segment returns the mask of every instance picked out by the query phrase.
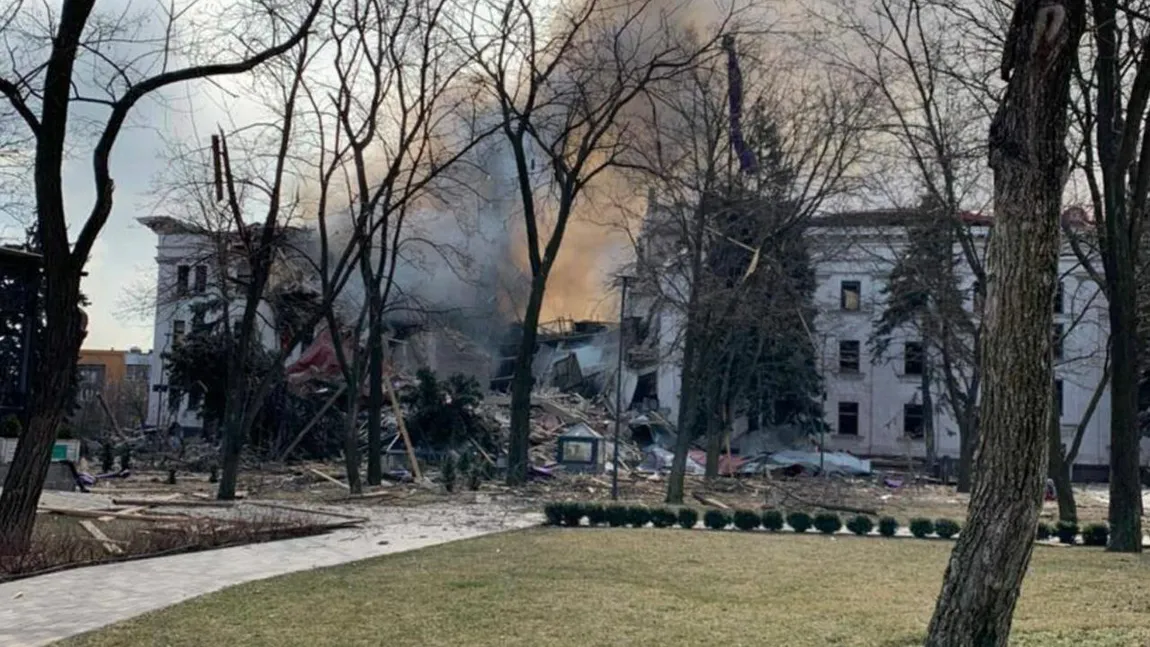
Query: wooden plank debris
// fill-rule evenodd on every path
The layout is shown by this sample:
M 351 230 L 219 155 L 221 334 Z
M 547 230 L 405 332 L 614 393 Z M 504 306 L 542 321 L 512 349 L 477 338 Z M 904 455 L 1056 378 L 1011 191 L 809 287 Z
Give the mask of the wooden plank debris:
M 308 468 L 309 472 L 326 480 L 336 484 L 346 489 L 350 490 L 350 486 L 347 484 L 319 470 L 312 468 Z
M 186 521 L 187 517 L 172 515 L 158 515 L 126 514 L 119 512 L 66 508 L 51 506 L 40 506 L 39 510 L 60 515 L 80 518 L 101 519 L 107 517 L 113 519 L 121 519 L 143 521 L 160 521 L 177 522 Z
M 708 506 L 724 510 L 731 510 L 732 508 L 726 504 L 718 500 L 700 493 L 696 491 L 691 493 L 694 498 L 701 503 Z
M 113 499 L 113 503 L 117 505 L 140 506 L 144 508 L 151 507 L 161 507 L 165 506 L 174 507 L 213 507 L 226 508 L 235 506 L 233 501 L 197 500 L 187 501 L 164 499 L 131 498 L 119 499 Z
M 87 519 L 83 519 L 78 522 L 88 533 L 102 544 L 106 551 L 112 554 L 123 554 L 123 549 L 119 546 L 97 527 L 95 523 Z

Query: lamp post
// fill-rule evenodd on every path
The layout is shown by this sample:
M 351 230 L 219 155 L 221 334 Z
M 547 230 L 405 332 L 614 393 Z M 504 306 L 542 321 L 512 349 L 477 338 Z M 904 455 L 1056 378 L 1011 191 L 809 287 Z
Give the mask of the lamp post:
M 626 299 L 629 276 L 620 276 L 622 283 L 622 289 L 620 306 L 618 351 L 616 385 L 616 409 L 614 435 L 612 482 L 612 500 L 618 500 L 619 453 L 621 420 L 623 411 L 622 400 L 623 362 L 625 344 L 624 326 L 626 318 Z

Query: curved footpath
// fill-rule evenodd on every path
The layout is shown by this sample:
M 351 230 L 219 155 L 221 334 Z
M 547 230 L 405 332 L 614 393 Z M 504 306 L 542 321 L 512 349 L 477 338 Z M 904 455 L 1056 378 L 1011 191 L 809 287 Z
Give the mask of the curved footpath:
M 339 512 L 366 516 L 370 520 L 359 528 L 341 530 L 324 535 L 81 568 L 0 584 L 0 644 L 4 647 L 37 647 L 234 585 L 288 573 L 349 562 L 537 524 L 542 521 L 542 516 L 491 505 L 475 504 L 450 507 L 434 506 L 416 508 L 340 507 Z

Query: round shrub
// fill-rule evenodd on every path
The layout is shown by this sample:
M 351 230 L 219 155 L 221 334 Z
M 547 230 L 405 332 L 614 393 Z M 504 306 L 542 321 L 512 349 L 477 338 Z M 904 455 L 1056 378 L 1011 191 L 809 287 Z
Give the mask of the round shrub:
M 944 518 L 936 520 L 934 526 L 935 533 L 942 539 L 949 539 L 958 534 L 961 529 L 961 525 L 957 522 L 953 520 Z
M 601 504 L 587 504 L 585 507 L 585 511 L 589 526 L 599 526 L 607 523 L 607 512 L 605 507 Z
M 757 529 L 760 525 L 761 521 L 760 516 L 757 512 L 749 510 L 736 510 L 733 515 L 733 522 L 736 528 L 745 531 L 751 531 Z
M 1036 540 L 1047 540 L 1055 535 L 1055 527 L 1049 523 L 1043 522 L 1038 522 L 1036 530 Z
M 585 513 L 584 506 L 581 502 L 568 502 L 563 505 L 563 524 L 569 527 L 578 527 Z
M 705 513 L 703 518 L 704 524 L 707 528 L 714 530 L 721 530 L 730 525 L 732 520 L 730 515 L 726 511 L 715 509 L 708 509 Z
M 547 503 L 544 508 L 544 513 L 547 521 L 547 525 L 556 526 L 560 525 L 562 523 L 564 516 L 564 508 L 562 503 Z
M 880 519 L 878 525 L 878 529 L 880 534 L 885 537 L 894 537 L 900 527 L 899 523 L 895 518 L 887 516 Z
M 656 508 L 651 511 L 651 523 L 657 528 L 665 528 L 673 526 L 676 522 L 676 515 L 674 511 L 666 508 Z
M 838 514 L 832 513 L 821 513 L 816 515 L 813 520 L 813 524 L 816 529 L 823 534 L 831 535 L 839 531 L 842 527 L 842 522 Z
M 629 525 L 635 528 L 641 528 L 646 526 L 651 520 L 651 510 L 645 506 L 632 506 L 627 509 L 627 518 Z
M 1106 547 L 1108 543 L 1109 528 L 1106 523 L 1094 523 L 1086 526 L 1082 531 L 1084 545 L 1091 546 Z
M 849 519 L 846 525 L 847 529 L 856 535 L 861 536 L 867 535 L 874 529 L 874 522 L 870 517 L 863 515 L 859 515 Z
M 922 518 L 915 518 L 910 521 L 909 526 L 910 531 L 913 536 L 920 539 L 925 538 L 932 534 L 935 531 L 934 524 L 930 519 Z
M 792 512 L 786 516 L 787 523 L 795 532 L 802 533 L 807 531 L 812 525 L 812 520 L 810 515 L 804 512 Z
M 677 520 L 678 524 L 681 528 L 688 529 L 692 529 L 697 525 L 698 519 L 698 514 L 696 510 L 688 507 L 678 509 Z
M 780 511 L 774 510 L 769 510 L 762 513 L 761 518 L 761 524 L 764 529 L 774 532 L 780 531 L 784 528 L 785 522 L 784 516 Z
M 1079 531 L 1079 527 L 1077 523 L 1072 521 L 1065 520 L 1057 522 L 1056 533 L 1058 538 L 1061 543 L 1069 545 L 1075 545 Z
M 606 507 L 606 520 L 609 526 L 614 528 L 626 526 L 629 516 L 627 507 L 616 505 Z

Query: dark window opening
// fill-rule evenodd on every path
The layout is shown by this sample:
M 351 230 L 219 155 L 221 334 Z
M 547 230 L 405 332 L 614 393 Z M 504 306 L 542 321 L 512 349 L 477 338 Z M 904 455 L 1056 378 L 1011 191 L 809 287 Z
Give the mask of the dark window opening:
M 922 375 L 924 371 L 925 356 L 924 345 L 920 342 L 906 342 L 904 352 L 904 375 Z
M 1055 380 L 1054 385 L 1054 408 L 1060 420 L 1063 414 L 1064 385 L 1063 380 Z
M 177 287 L 176 285 L 177 296 L 182 297 L 188 295 L 189 289 L 190 267 L 185 265 L 180 265 L 177 269 Z
M 840 371 L 845 372 L 858 372 L 860 369 L 860 361 L 861 345 L 859 340 L 844 340 L 839 342 L 839 357 Z
M 1054 324 L 1052 332 L 1052 344 L 1053 358 L 1060 361 L 1063 357 L 1064 333 L 1064 324 Z
M 924 413 L 922 404 L 909 403 L 904 405 L 903 421 L 904 433 L 907 437 L 914 439 L 921 439 L 924 435 Z
M 197 265 L 195 269 L 194 292 L 198 294 L 202 294 L 206 292 L 207 288 L 207 267 L 203 265 Z
M 859 435 L 859 404 L 856 402 L 840 402 L 838 405 L 838 433 L 842 435 L 848 435 L 855 436 Z
M 186 330 L 186 322 L 182 320 L 173 321 L 172 332 L 172 345 L 174 346 L 180 344 L 183 340 Z
M 1056 286 L 1056 291 L 1055 291 L 1053 311 L 1056 314 L 1062 314 L 1064 310 L 1064 286 L 1063 282 L 1059 281 Z
M 842 281 L 840 288 L 840 304 L 842 310 L 851 311 L 856 311 L 860 310 L 861 302 L 861 283 L 858 281 Z

